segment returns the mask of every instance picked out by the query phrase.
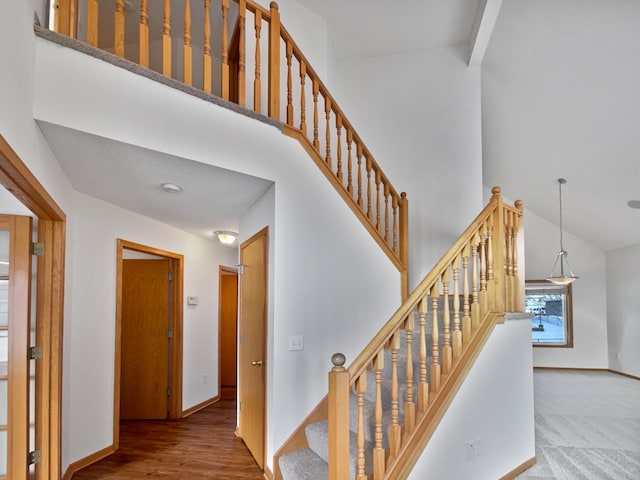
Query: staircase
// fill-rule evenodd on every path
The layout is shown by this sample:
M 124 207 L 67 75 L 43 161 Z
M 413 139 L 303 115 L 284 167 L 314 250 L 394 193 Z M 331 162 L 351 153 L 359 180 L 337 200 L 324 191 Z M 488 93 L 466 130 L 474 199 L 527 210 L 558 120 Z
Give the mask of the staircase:
M 406 478 L 433 433 L 497 323 L 504 322 L 505 312 L 523 312 L 523 280 L 517 275 L 523 258 L 517 247 L 521 234 L 522 205 L 520 201 L 513 206 L 504 204 L 498 187 L 494 187 L 490 202 L 349 367 L 344 367 L 344 355 L 333 355 L 334 368 L 329 374 L 329 390 L 326 402 L 326 416 L 320 420 L 317 413 L 325 410 L 324 401 L 304 424 L 276 454 L 275 478 L 287 480 L 310 479 L 391 479 Z
M 305 433 L 309 447 L 286 454 L 279 458 L 279 467 L 283 480 L 324 480 L 328 479 L 329 444 L 328 421 L 324 420 L 306 425 Z M 367 477 L 373 474 L 373 461 L 372 452 L 375 440 L 375 424 L 376 388 L 375 371 L 369 370 L 366 374 L 367 387 L 364 396 L 364 425 L 365 449 L 364 470 Z M 355 478 L 357 464 L 358 396 L 355 392 L 349 395 L 349 416 L 350 420 L 349 431 L 350 438 L 349 465 L 349 479 Z M 385 369 L 382 375 L 381 388 L 383 404 L 390 404 L 392 396 L 392 376 L 391 369 Z M 386 451 L 389 447 L 388 429 L 392 422 L 390 409 L 383 412 L 382 428 L 383 434 L 382 444 Z M 419 371 L 420 346 L 416 343 L 412 343 L 412 366 L 414 371 Z M 401 387 L 398 392 L 398 414 L 403 417 L 406 397 L 406 387 Z M 407 353 L 403 351 L 398 354 L 397 363 L 399 371 L 406 371 Z M 391 349 L 384 349 L 384 362 L 391 364 Z M 406 344 L 407 331 L 400 330 L 400 344 Z M 432 316 L 428 315 L 426 330 L 432 331 Z M 419 330 L 414 328 L 411 333 L 414 338 L 418 338 Z M 432 342 L 431 334 L 427 334 L 427 344 Z M 414 393 L 413 402 L 418 401 Z M 428 357 L 428 363 L 433 360 Z M 439 328 L 443 326 L 441 321 Z
M 334 355 L 327 396 L 274 455 L 274 475 L 276 479 L 376 480 L 406 478 L 495 326 L 503 320 L 505 312 L 523 311 L 524 280 L 519 274 L 525 256 L 517 249 L 523 234 L 521 202 L 505 205 L 496 186 L 490 202 L 409 296 L 408 287 L 408 201 L 405 193 L 398 193 L 283 25 L 275 1 L 268 10 L 251 0 L 184 1 L 183 21 L 172 26 L 171 2 L 139 2 L 139 11 L 133 11 L 125 0 L 109 2 L 87 0 L 86 19 L 78 19 L 74 0 L 57 0 L 54 20 L 56 32 L 86 42 L 88 50 L 102 49 L 122 63 L 134 63 L 163 77 L 182 82 L 182 89 L 236 105 L 279 125 L 283 133 L 298 141 L 401 274 L 403 304 L 347 369 L 343 354 Z M 133 42 L 125 37 L 126 15 L 139 19 L 139 32 Z M 98 26 L 107 22 L 114 26 L 114 38 L 106 40 L 98 34 Z M 150 17 L 162 23 L 162 38 L 150 39 Z M 203 39 L 191 37 L 192 20 L 202 22 Z M 193 63 L 193 41 L 202 53 L 200 73 Z M 78 39 L 78 22 L 86 26 L 85 37 Z M 212 45 L 221 45 L 220 57 L 212 53 Z M 198 4 L 198 16 L 192 18 L 191 6 Z M 126 57 L 127 52 L 137 52 L 138 58 Z M 180 56 L 181 66 L 171 61 Z M 151 56 L 150 49 L 162 47 Z M 212 24 L 220 29 L 212 33 Z

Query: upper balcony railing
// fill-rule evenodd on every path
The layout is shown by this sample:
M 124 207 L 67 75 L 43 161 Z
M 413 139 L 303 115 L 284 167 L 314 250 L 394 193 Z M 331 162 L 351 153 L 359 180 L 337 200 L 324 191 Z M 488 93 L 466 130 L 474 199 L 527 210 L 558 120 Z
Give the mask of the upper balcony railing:
M 259 113 L 265 112 L 272 119 L 283 123 L 283 132 L 299 140 L 305 149 L 403 275 L 403 297 L 407 295 L 408 235 L 408 202 L 405 194 L 397 192 L 302 52 L 281 23 L 277 3 L 271 2 L 269 10 L 250 0 L 218 0 L 215 7 L 210 0 L 56 0 L 54 6 L 53 29 L 186 84 Z

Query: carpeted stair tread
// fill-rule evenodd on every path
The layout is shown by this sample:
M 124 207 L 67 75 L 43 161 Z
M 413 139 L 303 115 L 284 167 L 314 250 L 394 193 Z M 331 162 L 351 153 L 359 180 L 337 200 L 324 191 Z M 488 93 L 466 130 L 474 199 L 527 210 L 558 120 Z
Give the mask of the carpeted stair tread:
M 309 446 L 316 454 L 326 462 L 328 462 L 328 421 L 321 421 L 309 425 L 305 428 L 305 432 Z M 349 443 L 350 449 L 350 478 L 355 478 L 357 462 L 357 434 L 350 430 L 350 439 Z M 372 449 L 373 445 L 370 441 L 365 441 L 365 473 L 371 476 L 373 467 L 372 458 Z
M 328 467 L 327 462 L 317 455 L 314 451 L 309 448 L 304 448 L 284 455 L 279 458 L 279 464 L 283 479 L 288 480 L 326 480 L 328 477 Z

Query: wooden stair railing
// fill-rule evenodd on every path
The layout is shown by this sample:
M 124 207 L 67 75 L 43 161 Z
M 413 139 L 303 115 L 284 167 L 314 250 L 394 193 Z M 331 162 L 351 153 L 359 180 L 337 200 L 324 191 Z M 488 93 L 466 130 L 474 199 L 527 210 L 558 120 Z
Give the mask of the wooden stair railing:
M 86 31 L 82 40 L 151 69 L 259 113 L 266 111 L 269 117 L 283 123 L 283 133 L 298 140 L 397 268 L 402 275 L 402 299 L 408 295 L 408 203 L 406 194 L 397 192 L 349 121 L 291 36 L 281 23 L 277 4 L 272 1 L 268 10 L 251 0 L 186 0 L 140 1 L 139 11 L 131 11 L 125 0 L 79 0 L 86 2 Z M 55 0 L 54 29 L 59 33 L 78 38 L 78 0 Z M 114 32 L 112 40 L 99 37 L 99 28 L 106 22 L 112 23 Z M 202 38 L 193 38 L 192 31 L 193 22 L 202 22 Z M 127 29 L 129 16 L 139 17 L 139 29 Z M 172 55 L 182 55 L 182 66 L 172 64 Z M 172 53 L 172 43 L 182 43 L 182 48 Z M 219 32 L 212 32 L 212 25 L 219 25 Z M 202 55 L 193 56 L 195 45 Z M 219 82 L 214 80 L 217 70 Z
M 346 369 L 342 365 L 345 360 L 336 354 L 335 366 L 329 374 L 328 411 L 329 433 L 329 480 L 349 479 L 349 396 L 353 391 L 357 396 L 357 418 L 350 426 L 357 425 L 357 448 L 356 479 L 399 479 L 407 477 L 494 327 L 504 319 L 504 312 L 524 312 L 524 279 L 518 273 L 522 268 L 523 252 L 518 251 L 519 240 L 523 239 L 522 218 L 522 202 L 518 201 L 512 206 L 504 204 L 498 187 L 494 187 L 491 201 L 430 272 L 357 358 Z M 367 390 L 367 372 L 375 384 L 375 431 L 371 455 L 365 449 L 364 395 Z M 382 377 L 390 371 L 391 385 L 390 401 L 383 405 Z M 398 353 L 403 353 L 407 357 L 405 372 L 398 369 Z M 365 472 L 365 458 L 373 457 L 372 477 Z M 390 419 L 388 429 L 383 429 L 384 416 Z M 419 358 L 413 360 L 411 352 L 417 352 Z M 401 400 L 404 414 L 400 415 Z M 414 364 L 419 366 L 414 373 Z

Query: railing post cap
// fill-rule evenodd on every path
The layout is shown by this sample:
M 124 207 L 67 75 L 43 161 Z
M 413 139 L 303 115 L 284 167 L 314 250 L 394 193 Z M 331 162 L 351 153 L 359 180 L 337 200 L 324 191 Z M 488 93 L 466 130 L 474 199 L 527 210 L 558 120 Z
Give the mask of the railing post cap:
M 406 199 L 407 197 L 407 193 L 405 192 L 401 192 L 401 198 Z
M 495 195 L 499 195 L 501 192 L 501 188 L 498 186 L 494 186 L 492 189 L 492 194 Z
M 523 206 L 523 201 L 521 200 L 517 200 L 514 202 L 514 206 L 519 210 L 522 210 Z
M 273 1 L 271 2 L 270 3 L 270 9 L 274 10 L 278 10 L 278 6 L 277 2 Z
M 331 358 L 332 364 L 336 367 L 341 367 L 345 364 L 346 358 L 344 354 L 342 353 L 334 353 Z

